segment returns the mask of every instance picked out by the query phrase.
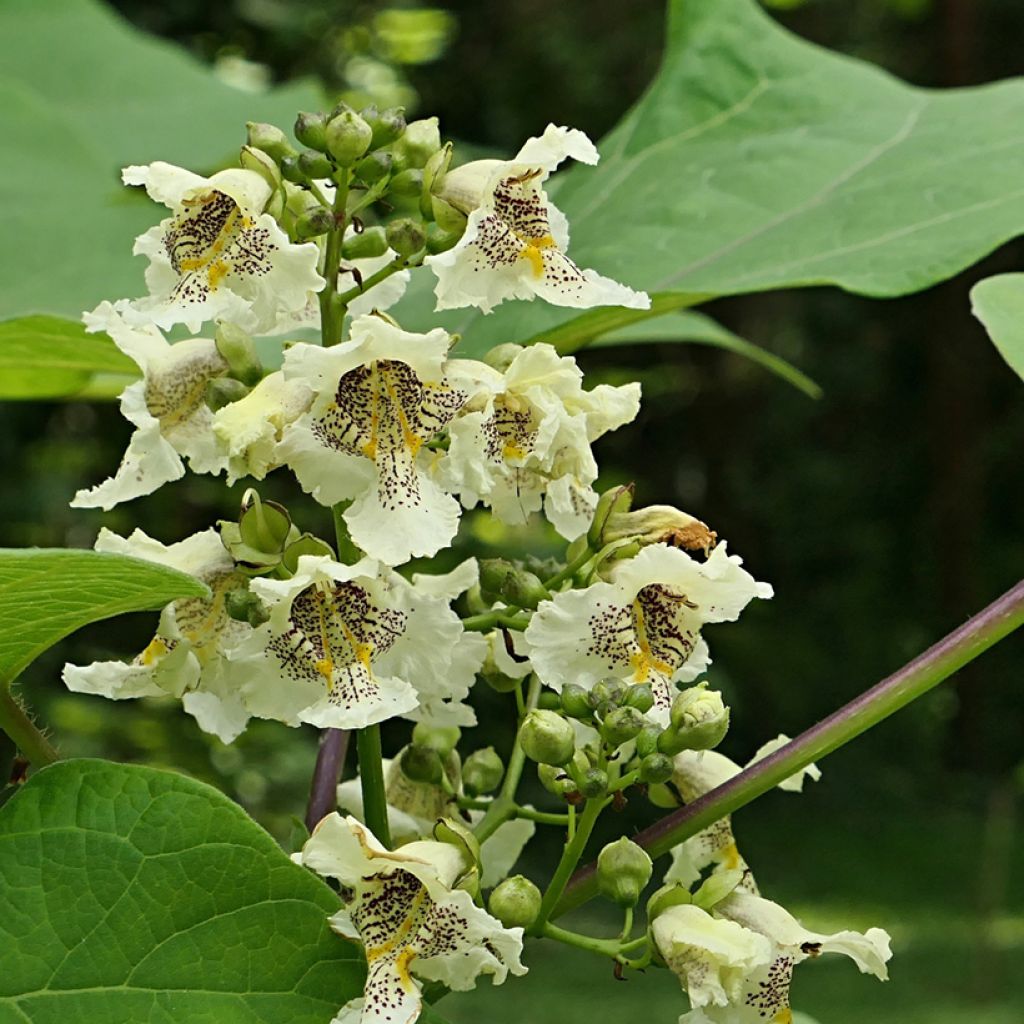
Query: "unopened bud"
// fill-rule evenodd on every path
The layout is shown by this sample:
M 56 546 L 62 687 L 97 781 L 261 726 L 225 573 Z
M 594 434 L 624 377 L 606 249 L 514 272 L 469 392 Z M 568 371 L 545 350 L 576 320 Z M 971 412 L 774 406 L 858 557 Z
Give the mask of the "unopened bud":
M 474 797 L 490 793 L 498 788 L 504 775 L 504 765 L 492 746 L 472 752 L 464 763 L 462 771 L 463 788 L 468 796 Z
M 447 233 L 457 235 L 461 237 L 465 230 L 468 220 L 467 215 L 444 200 L 436 196 L 431 196 L 430 213 L 438 227 Z
M 592 713 L 588 698 L 589 694 L 585 688 L 577 684 L 570 683 L 563 687 L 560 697 L 560 704 L 563 711 L 571 717 L 579 719 L 589 719 Z
M 608 789 L 609 781 L 607 773 L 600 769 L 591 767 L 581 773 L 576 781 L 580 794 L 589 799 L 594 799 L 605 795 Z
M 433 154 L 427 161 L 423 168 L 423 188 L 424 196 L 428 197 L 441 191 L 447 173 L 451 163 L 453 152 L 452 142 L 448 142 Z M 427 215 L 427 211 L 423 212 Z
M 211 411 L 215 412 L 245 397 L 249 392 L 249 388 L 238 380 L 228 377 L 218 377 L 208 381 L 205 390 L 205 402 Z
M 332 230 L 336 225 L 335 217 L 332 211 L 322 206 L 316 206 L 306 211 L 296 218 L 294 228 L 295 237 L 300 240 L 305 240 L 321 236 Z
M 413 730 L 412 739 L 414 744 L 433 750 L 443 757 L 455 749 L 461 736 L 460 728 L 453 726 L 434 726 L 421 722 L 416 724 Z
M 244 330 L 229 322 L 223 321 L 218 323 L 214 337 L 216 347 L 218 352 L 228 365 L 231 376 L 248 386 L 254 385 L 262 379 L 263 369 L 251 337 Z
M 304 145 L 321 152 L 326 152 L 326 133 L 327 117 L 321 112 L 299 112 L 294 125 L 293 132 L 297 140 Z
M 626 692 L 622 700 L 623 705 L 635 708 L 642 713 L 649 711 L 654 706 L 654 699 L 653 690 L 649 683 L 627 686 Z
M 379 257 L 387 253 L 388 245 L 384 228 L 379 225 L 365 228 L 360 233 L 348 233 L 342 244 L 342 254 L 345 259 L 353 260 Z
M 306 177 L 300 167 L 297 155 L 283 157 L 279 162 L 279 164 L 283 178 L 294 184 L 300 184 L 306 182 Z
M 600 709 L 605 705 L 613 707 L 618 705 L 625 694 L 626 686 L 617 680 L 608 680 L 599 682 L 592 687 L 588 696 L 588 700 L 592 708 Z
M 389 222 L 386 227 L 386 236 L 388 244 L 399 256 L 410 257 L 420 252 L 425 247 L 426 237 L 424 226 L 418 221 L 408 218 L 402 218 Z
M 713 748 L 724 738 L 729 726 L 729 708 L 725 705 L 719 692 L 707 689 L 705 683 L 682 691 L 675 697 L 670 711 L 671 727 L 683 744 L 679 749 L 671 751 L 665 749 L 665 753 L 679 753 L 682 749 L 701 750 Z
M 482 559 L 480 563 L 480 586 L 485 597 L 489 597 L 493 600 L 499 600 L 525 608 L 535 609 L 541 601 L 547 599 L 551 596 L 536 575 L 503 559 Z
M 400 762 L 402 772 L 410 779 L 416 782 L 434 785 L 440 785 L 443 777 L 443 768 L 440 757 L 436 751 L 430 748 L 413 743 L 406 747 L 401 756 Z
M 244 588 L 238 588 L 227 592 L 225 596 L 225 611 L 230 618 L 236 621 L 245 622 L 255 627 L 266 621 L 269 617 L 269 613 L 257 595 Z
M 622 907 L 634 907 L 643 889 L 651 879 L 653 868 L 651 858 L 641 847 L 626 837 L 621 838 L 605 846 L 600 852 L 597 859 L 597 886 L 601 894 Z
M 460 241 L 464 231 L 460 230 L 456 232 L 446 231 L 436 224 L 428 224 L 427 229 L 427 250 L 430 254 L 435 255 L 447 251 L 455 246 Z
M 372 134 L 370 126 L 363 118 L 351 111 L 344 111 L 331 119 L 327 125 L 325 135 L 327 149 L 339 164 L 345 167 L 349 167 L 365 154 L 370 145 Z
M 631 539 L 636 541 L 642 546 L 659 543 L 664 543 L 690 551 L 700 551 L 707 555 L 717 542 L 717 534 L 701 521 L 690 515 L 672 507 L 659 505 L 646 507 L 635 511 L 615 510 L 608 516 L 601 534 L 601 546 L 617 541 Z
M 653 753 L 657 752 L 657 742 L 662 730 L 658 725 L 650 724 L 645 726 L 637 736 L 635 742 L 636 752 L 639 757 L 643 758 Z
M 643 714 L 635 708 L 626 706 L 614 708 L 605 718 L 600 727 L 601 736 L 611 747 L 618 747 L 636 737 L 646 724 Z
M 423 182 L 423 170 L 410 168 L 395 175 L 389 184 L 389 195 L 397 199 L 406 200 L 418 199 L 422 192 Z
M 546 790 L 556 796 L 564 796 L 569 793 L 576 791 L 577 785 L 574 779 L 565 771 L 564 767 L 544 764 L 539 764 L 537 771 L 539 781 Z
M 247 142 L 249 146 L 267 153 L 270 157 L 279 162 L 286 157 L 292 157 L 296 156 L 296 151 L 282 130 L 273 125 L 265 123 L 249 122 L 247 126 Z
M 527 757 L 536 762 L 552 765 L 563 765 L 570 761 L 575 750 L 575 734 L 572 726 L 564 718 L 554 711 L 535 709 L 528 714 L 522 725 L 519 736 L 520 745 Z
M 503 880 L 491 893 L 488 903 L 489 912 L 508 928 L 518 927 L 527 928 L 535 921 L 540 910 L 542 898 L 539 888 L 532 882 L 520 874 Z
M 376 184 L 392 172 L 393 164 L 393 158 L 391 154 L 384 151 L 374 151 L 358 162 L 354 169 L 355 177 L 360 181 L 368 185 Z
M 414 121 L 405 126 L 405 130 L 392 147 L 397 163 L 404 168 L 423 168 L 432 156 L 441 149 L 441 143 L 438 117 L 431 117 Z
M 257 172 L 275 191 L 281 187 L 282 176 L 278 164 L 269 154 L 252 146 L 246 145 L 240 151 L 240 166 L 244 169 Z
M 630 484 L 605 491 L 600 497 L 586 538 L 591 548 L 598 550 L 608 542 L 603 539 L 607 522 L 612 515 L 626 513 L 632 505 L 634 486 Z
M 329 178 L 333 172 L 334 168 L 330 160 L 324 154 L 308 148 L 298 155 L 298 165 L 303 174 L 310 179 L 318 179 Z
M 371 127 L 372 135 L 370 146 L 374 149 L 389 145 L 397 140 L 406 129 L 405 110 L 401 107 L 394 107 L 386 109 L 377 113 L 374 107 L 364 109 L 361 113 L 363 117 Z
M 642 759 L 640 766 L 640 781 L 648 785 L 660 785 L 666 783 L 671 779 L 674 768 L 672 759 L 661 753 L 655 752 L 649 754 Z

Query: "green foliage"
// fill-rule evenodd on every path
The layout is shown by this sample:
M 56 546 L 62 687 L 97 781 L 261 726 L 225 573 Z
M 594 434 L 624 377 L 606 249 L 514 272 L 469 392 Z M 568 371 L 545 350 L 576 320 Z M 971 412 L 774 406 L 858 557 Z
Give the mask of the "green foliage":
M 0 812 L 0 933 L 4 967 L 0 980 L 0 1024 L 54 1024 L 58 1022 L 140 1024 L 174 1021 L 249 1024 L 288 1020 L 289 1024 L 327 1024 L 340 1006 L 361 991 L 364 971 L 356 947 L 330 931 L 326 917 L 340 906 L 330 888 L 288 858 L 238 806 L 210 787 L 172 772 L 84 760 L 60 762 L 36 774 Z
M 972 312 L 982 322 L 1000 353 L 1012 369 L 1024 379 L 1024 274 L 1016 273 L 999 275 L 979 282 L 971 291 Z
M 570 254 L 577 262 L 649 291 L 720 295 L 829 283 L 866 296 L 894 296 L 921 290 L 961 270 L 1024 228 L 1024 191 L 1018 181 L 1024 143 L 1005 132 L 1024 110 L 1024 83 L 1010 82 L 977 89 L 934 92 L 908 87 L 873 66 L 819 49 L 785 32 L 751 0 L 671 0 L 665 64 L 644 97 L 601 144 L 602 162 L 597 168 L 577 167 L 557 176 L 550 193 L 573 227 Z M 570 313 L 535 303 L 508 303 L 484 319 L 472 310 L 452 317 L 448 324 L 479 346 L 532 336 L 570 318 Z
M 75 317 L 104 298 L 142 293 L 142 265 L 132 257 L 130 239 L 160 218 L 157 208 L 130 195 L 119 184 L 118 171 L 123 165 L 163 160 L 202 171 L 231 159 L 232 140 L 242 145 L 246 120 L 263 120 L 290 125 L 297 110 L 314 108 L 321 103 L 315 89 L 300 82 L 263 94 L 247 93 L 228 85 L 175 46 L 138 32 L 97 0 L 37 3 L 33 0 L 8 0 L 0 6 L 0 121 L 4 142 L 0 150 L 0 200 L 5 212 L 6 243 L 0 256 L 0 316 L 50 312 Z
M 51 316 L 32 316 L 0 322 L 0 399 L 37 399 L 70 396 L 103 397 L 116 394 L 139 373 L 135 363 L 121 352 L 105 334 L 88 334 L 82 324 Z
M 198 580 L 179 571 L 128 556 L 90 551 L 63 549 L 0 549 L 0 688 L 6 687 L 31 661 L 62 638 L 86 624 L 131 611 L 158 609 L 178 598 L 208 595 L 208 588 Z

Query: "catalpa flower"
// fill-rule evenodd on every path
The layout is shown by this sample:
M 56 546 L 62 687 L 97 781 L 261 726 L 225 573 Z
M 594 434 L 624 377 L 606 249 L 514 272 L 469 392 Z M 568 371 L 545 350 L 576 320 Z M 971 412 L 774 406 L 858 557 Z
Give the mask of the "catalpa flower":
M 354 542 L 368 554 L 394 566 L 416 556 L 431 556 L 450 543 L 458 528 L 459 503 L 435 481 L 436 455 L 426 446 L 447 426 L 469 396 L 445 377 L 445 359 L 451 338 L 440 328 L 423 335 L 408 333 L 379 316 L 363 316 L 353 322 L 349 341 L 326 349 L 311 345 L 295 345 L 284 356 L 285 379 L 307 381 L 315 395 L 311 410 L 286 429 L 277 456 L 293 469 L 302 487 L 324 506 L 351 499 L 344 518 Z
M 316 270 L 320 250 L 315 243 L 292 244 L 272 216 L 263 212 L 272 190 L 259 172 L 238 168 L 221 171 L 207 178 L 161 161 L 147 165 L 126 167 L 121 175 L 126 185 L 143 185 L 151 198 L 171 208 L 172 215 L 136 239 L 134 251 L 151 259 L 145 275 L 150 296 L 130 303 L 137 318 L 167 329 L 180 322 L 196 332 L 205 321 L 223 318 L 254 334 L 268 333 L 278 325 L 279 319 L 305 307 L 309 293 L 319 291 L 325 283 Z
M 86 666 L 65 665 L 62 678 L 70 690 L 118 699 L 168 695 L 181 699 L 185 711 L 194 716 L 201 728 L 228 743 L 241 733 L 250 717 L 239 697 L 225 655 L 252 631 L 248 624 L 229 618 L 224 607 L 227 592 L 247 587 L 248 579 L 238 572 L 215 530 L 209 529 L 167 547 L 137 529 L 126 539 L 102 528 L 95 545 L 95 550 L 139 557 L 193 575 L 210 587 L 210 598 L 192 597 L 180 599 L 163 608 L 155 637 L 142 653 L 129 663 L 117 661 L 96 662 Z
M 433 841 L 417 841 L 390 852 L 357 820 L 334 814 L 322 819 L 303 848 L 300 861 L 318 873 L 339 882 L 343 909 L 330 918 L 331 927 L 338 933 L 363 944 L 368 968 L 363 996 L 343 1006 L 333 1024 L 412 1024 L 422 1011 L 422 981 L 438 982 L 455 991 L 470 990 L 481 974 L 490 974 L 497 985 L 509 976 L 527 973 L 521 962 L 522 928 L 507 928 L 475 904 L 469 893 L 455 886 L 469 870 L 458 847 Z
M 193 472 L 218 472 L 228 464 L 226 456 L 212 430 L 213 416 L 204 399 L 209 380 L 227 373 L 228 367 L 212 340 L 196 338 L 170 345 L 155 326 L 133 326 L 125 320 L 126 305 L 104 302 L 83 317 L 89 331 L 107 331 L 119 349 L 135 361 L 143 372 L 143 379 L 128 386 L 120 397 L 121 412 L 136 428 L 115 476 L 88 490 L 80 490 L 70 503 L 74 507 L 100 507 L 107 510 L 126 500 L 152 493 L 165 483 L 184 476 L 183 456 L 188 459 Z
M 296 725 L 303 721 L 320 727 L 360 728 L 397 716 L 453 725 L 474 725 L 473 710 L 463 703 L 486 651 L 483 639 L 464 632 L 459 618 L 442 599 L 421 592 L 402 577 L 368 557 L 353 565 L 344 565 L 324 556 L 302 555 L 295 575 L 287 580 L 253 579 L 250 589 L 267 604 L 270 617 L 231 652 L 231 663 L 238 668 L 242 698 L 251 714 Z
M 739 870 L 743 875 L 736 889 L 757 895 L 759 891 L 750 869 L 738 848 L 732 828 L 731 816 L 726 815 L 712 825 L 684 841 L 672 851 L 672 862 L 665 876 L 665 882 L 676 882 L 689 887 L 700 878 L 705 869 L 710 866 L 714 872 Z M 674 756 L 672 782 L 686 803 L 691 803 L 735 776 L 743 769 L 728 757 L 714 750 L 700 751 L 686 750 Z M 790 792 L 801 792 L 806 778 L 817 782 L 821 777 L 821 770 L 812 763 L 778 784 L 778 788 Z M 790 737 L 781 735 L 761 746 L 745 767 L 749 767 L 787 744 Z
M 464 235 L 454 248 L 425 260 L 437 276 L 437 310 L 474 305 L 486 313 L 507 298 L 542 299 L 556 305 L 583 308 L 606 305 L 649 309 L 649 297 L 589 270 L 581 270 L 565 253 L 570 239 L 566 217 L 549 201 L 542 186 L 552 171 L 568 156 L 588 164 L 598 163 L 598 151 L 583 132 L 550 124 L 542 136 L 529 139 L 512 161 L 484 160 L 465 165 L 446 174 L 439 198 L 469 215 Z
M 650 545 L 633 558 L 614 564 L 609 581 L 559 593 L 552 600 L 541 603 L 525 633 L 531 661 L 542 682 L 559 691 L 570 681 L 589 688 L 609 676 L 636 685 L 647 683 L 652 687 L 655 703 L 649 714 L 659 724 L 667 724 L 677 681 L 691 682 L 710 664 L 707 647 L 700 634 L 703 624 L 735 620 L 753 597 L 771 598 L 771 586 L 758 582 L 742 567 L 740 557 L 727 555 L 725 543 L 720 543 L 702 563 L 679 549 L 663 544 Z
M 853 959 L 860 971 L 887 980 L 887 962 L 891 957 L 890 938 L 884 930 L 873 927 L 862 933 L 846 929 L 829 935 L 807 930 L 780 905 L 757 896 L 736 891 L 717 904 L 710 913 L 693 904 L 671 907 L 656 918 L 651 928 L 658 951 L 686 989 L 693 1009 L 680 1018 L 680 1024 L 791 1024 L 790 990 L 793 968 L 802 961 L 829 952 L 841 953 Z
M 465 386 L 476 394 L 450 426 L 450 448 L 441 468 L 446 482 L 468 508 L 482 501 L 505 523 L 521 524 L 544 504 L 545 514 L 563 537 L 573 540 L 587 529 L 598 501 L 592 485 L 599 472 L 590 447 L 596 438 L 633 420 L 639 410 L 640 384 L 633 383 L 618 387 L 601 385 L 587 392 L 582 385 L 583 376 L 573 357 L 560 357 L 552 346 L 544 343 L 518 349 L 504 373 L 476 361 L 454 360 L 448 365 L 451 376 L 474 382 Z

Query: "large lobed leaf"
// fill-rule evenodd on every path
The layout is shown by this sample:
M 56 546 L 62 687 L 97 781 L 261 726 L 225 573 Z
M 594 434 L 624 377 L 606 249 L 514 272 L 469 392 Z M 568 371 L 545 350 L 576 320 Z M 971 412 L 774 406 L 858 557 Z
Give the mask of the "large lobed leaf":
M 580 263 L 652 292 L 674 291 L 711 296 L 797 286 L 830 284 L 870 296 L 894 296 L 922 289 L 956 273 L 1024 229 L 1024 82 L 1014 81 L 978 88 L 938 91 L 911 88 L 873 66 L 820 49 L 784 31 L 751 0 L 671 0 L 664 65 L 644 97 L 601 144 L 602 161 L 596 169 L 578 166 L 555 178 L 551 194 L 567 215 L 572 229 L 571 255 Z M 487 317 L 464 310 L 447 321 L 475 348 L 533 335 L 573 315 L 536 303 L 508 303 Z M 409 303 L 424 320 L 430 305 L 423 295 Z
M 272 839 L 225 796 L 203 784 L 172 772 L 96 761 L 64 761 L 38 772 L 0 812 L 0 1024 L 328 1024 L 339 1007 L 362 990 L 364 970 L 356 948 L 329 930 L 326 917 L 340 906 L 335 894 L 318 879 L 289 860 Z
M 320 107 L 322 101 L 313 86 L 300 82 L 260 95 L 229 86 L 178 47 L 134 29 L 99 0 L 3 0 L 0 11 L 0 198 L 5 220 L 5 243 L 0 252 L 0 317 L 49 312 L 74 318 L 103 299 L 138 295 L 143 289 L 143 261 L 131 255 L 132 239 L 161 217 L 161 209 L 120 186 L 120 167 L 160 159 L 205 171 L 231 160 L 244 138 L 246 120 L 264 120 L 290 126 L 298 110 Z
M 182 572 L 133 557 L 83 550 L 57 549 L 0 549 L 0 687 L 6 687 L 38 655 L 81 626 L 126 612 L 160 608 L 174 600 L 191 596 L 206 596 L 209 592 L 204 583 Z

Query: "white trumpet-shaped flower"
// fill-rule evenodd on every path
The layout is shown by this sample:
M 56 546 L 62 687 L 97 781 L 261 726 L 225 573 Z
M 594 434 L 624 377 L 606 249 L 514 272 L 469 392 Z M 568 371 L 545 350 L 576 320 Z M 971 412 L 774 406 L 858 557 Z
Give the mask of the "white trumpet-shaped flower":
M 99 507 L 108 510 L 118 503 L 151 493 L 165 483 L 184 476 L 183 456 L 195 472 L 218 472 L 226 466 L 227 458 L 212 430 L 213 416 L 204 399 L 209 380 L 227 373 L 228 367 L 212 340 L 196 338 L 170 345 L 155 326 L 133 326 L 125 319 L 126 305 L 104 302 L 83 317 L 89 331 L 107 331 L 119 349 L 138 363 L 144 378 L 129 385 L 120 396 L 121 413 L 136 427 L 117 473 L 95 487 L 77 492 L 70 504 L 74 507 Z
M 345 1005 L 334 1020 L 337 1024 L 413 1024 L 422 1010 L 422 981 L 439 982 L 456 991 L 470 990 L 481 974 L 490 974 L 495 985 L 503 982 L 509 974 L 520 975 L 527 971 L 521 962 L 522 928 L 507 928 L 475 904 L 469 893 L 456 887 L 468 867 L 457 847 L 433 841 L 418 841 L 389 852 L 359 821 L 334 814 L 321 820 L 299 856 L 302 863 L 324 876 L 339 881 L 343 908 L 329 919 L 333 930 L 362 944 L 367 962 L 367 976 L 363 996 Z
M 700 878 L 704 870 L 710 866 L 714 872 L 739 870 L 743 875 L 736 889 L 757 895 L 758 889 L 751 870 L 739 851 L 732 827 L 731 816 L 726 815 L 712 825 L 687 839 L 672 851 L 672 862 L 665 876 L 666 882 L 677 882 L 689 887 Z M 728 757 L 714 750 L 700 751 L 686 751 L 677 754 L 673 760 L 672 782 L 686 803 L 691 803 L 731 779 L 743 769 Z M 821 778 L 821 770 L 813 762 L 778 784 L 778 789 L 801 793 L 805 779 L 817 781 Z M 781 735 L 761 746 L 745 767 L 749 766 L 788 744 L 789 737 Z
M 542 343 L 518 350 L 503 374 L 478 361 L 454 360 L 448 365 L 451 376 L 473 382 L 466 385 L 475 395 L 450 426 L 451 443 L 442 470 L 446 482 L 468 508 L 482 501 L 505 523 L 520 524 L 543 505 L 548 519 L 566 539 L 574 539 L 587 529 L 598 500 L 592 486 L 599 472 L 590 447 L 595 439 L 633 420 L 639 411 L 640 385 L 635 383 L 620 386 L 600 385 L 587 392 L 582 385 L 583 375 L 573 358 L 559 356 L 553 346 Z
M 147 165 L 125 167 L 122 176 L 125 184 L 143 186 L 152 199 L 169 207 L 173 214 L 137 238 L 133 252 L 149 257 L 146 279 L 149 295 L 130 304 L 136 317 L 165 329 L 181 322 L 196 332 L 205 321 L 220 319 L 231 321 L 253 334 L 269 333 L 281 319 L 305 307 L 310 293 L 319 291 L 325 283 L 316 270 L 320 251 L 315 243 L 293 244 L 271 215 L 263 212 L 272 192 L 270 186 L 258 172 L 239 168 L 221 171 L 207 178 L 162 161 Z
M 735 620 L 753 597 L 768 598 L 773 594 L 770 585 L 757 582 L 741 565 L 740 557 L 727 555 L 724 543 L 718 544 L 704 563 L 667 544 L 654 544 L 612 568 L 610 581 L 559 593 L 552 600 L 541 603 L 525 633 L 530 659 L 542 682 L 559 691 L 570 682 L 589 688 L 609 676 L 630 684 L 650 684 L 656 702 L 649 713 L 655 721 L 666 725 L 677 681 L 691 681 L 707 668 L 710 656 L 700 633 L 704 624 Z
M 326 349 L 310 345 L 295 345 L 285 354 L 285 379 L 307 381 L 315 396 L 310 410 L 287 428 L 277 456 L 294 470 L 301 486 L 323 505 L 352 500 L 343 516 L 354 542 L 367 553 L 392 566 L 416 556 L 431 556 L 450 543 L 458 528 L 459 503 L 441 488 L 436 478 L 437 454 L 425 446 L 450 423 L 469 395 L 446 378 L 444 362 L 451 338 L 440 328 L 423 335 L 406 332 L 379 316 L 364 316 L 353 322 L 349 341 Z
M 250 589 L 266 603 L 270 617 L 230 654 L 232 663 L 238 668 L 243 698 L 251 714 L 296 725 L 303 721 L 320 727 L 359 728 L 397 716 L 455 725 L 474 725 L 473 710 L 463 703 L 485 654 L 483 639 L 464 633 L 460 620 L 443 599 L 421 592 L 400 576 L 368 557 L 353 565 L 344 565 L 324 556 L 300 556 L 296 574 L 287 580 L 256 579 Z
M 542 186 L 552 171 L 568 157 L 589 164 L 598 163 L 598 151 L 583 132 L 551 124 L 540 137 L 530 138 L 512 161 L 485 160 L 468 164 L 447 173 L 440 198 L 470 215 L 463 237 L 452 249 L 425 259 L 438 279 L 435 290 L 438 310 L 474 305 L 486 313 L 507 298 L 543 299 L 556 305 L 584 308 L 609 304 L 644 309 L 650 306 L 650 298 L 589 269 L 581 270 L 565 253 L 570 238 L 566 218 L 548 199 Z
M 680 1018 L 680 1024 L 789 1024 L 793 1021 L 790 1003 L 790 986 L 794 967 L 803 961 L 830 952 L 842 953 L 852 959 L 862 973 L 869 973 L 882 980 L 888 979 L 887 963 L 891 956 L 890 937 L 883 929 L 871 928 L 863 933 L 845 929 L 828 935 L 807 930 L 780 905 L 752 894 L 736 891 L 714 906 L 712 914 L 694 905 L 673 906 L 657 917 L 651 927 L 657 949 L 689 994 L 692 1010 Z
M 244 728 L 249 716 L 238 695 L 226 654 L 252 631 L 249 625 L 230 618 L 224 608 L 227 592 L 245 587 L 248 581 L 237 570 L 215 530 L 207 530 L 167 547 L 138 529 L 125 539 L 103 528 L 95 544 L 96 550 L 134 556 L 189 573 L 208 585 L 211 593 L 209 598 L 193 597 L 179 599 L 163 609 L 156 635 L 144 651 L 129 663 L 117 661 L 98 662 L 85 666 L 65 665 L 62 678 L 70 690 L 118 699 L 169 695 L 181 699 L 185 710 L 195 717 L 201 728 L 218 736 L 223 742 L 231 742 Z

